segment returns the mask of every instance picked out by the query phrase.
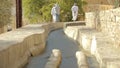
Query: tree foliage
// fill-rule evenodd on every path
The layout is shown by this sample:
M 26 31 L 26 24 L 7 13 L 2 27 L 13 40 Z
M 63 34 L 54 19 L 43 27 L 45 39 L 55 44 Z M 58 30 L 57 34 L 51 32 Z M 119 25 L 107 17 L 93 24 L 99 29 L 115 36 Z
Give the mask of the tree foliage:
M 11 19 L 10 20 L 11 16 L 11 9 L 12 5 L 11 0 L 0 0 L 0 27 L 1 27 L 6 24 L 9 23 L 10 23 Z
M 40 22 L 44 22 L 42 21 L 46 22 L 50 22 L 52 20 L 51 16 L 52 17 L 50 13 L 51 13 L 51 9 L 54 4 L 57 3 L 59 4 L 60 8 L 60 17 L 61 19 L 59 20 L 64 21 L 70 21 L 71 19 L 71 8 L 75 1 L 78 5 L 80 10 L 80 11 L 78 12 L 83 14 L 84 12 L 82 8 L 86 3 L 84 0 L 23 0 L 23 9 L 24 13 L 23 11 L 25 17 L 29 19 L 31 23 Z

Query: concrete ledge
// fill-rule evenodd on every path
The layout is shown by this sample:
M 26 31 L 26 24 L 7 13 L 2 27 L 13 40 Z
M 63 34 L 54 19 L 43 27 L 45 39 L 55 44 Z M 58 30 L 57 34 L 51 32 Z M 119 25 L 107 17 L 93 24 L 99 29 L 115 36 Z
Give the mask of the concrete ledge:
M 28 61 L 28 60 L 31 55 L 34 56 L 35 56 L 39 54 L 44 51 L 46 42 L 46 39 L 50 31 L 60 28 L 63 28 L 63 23 L 56 23 L 52 24 L 53 23 L 49 24 L 44 24 L 28 25 L 14 31 L 11 31 L 0 35 L 0 68 L 20 68 L 25 65 Z

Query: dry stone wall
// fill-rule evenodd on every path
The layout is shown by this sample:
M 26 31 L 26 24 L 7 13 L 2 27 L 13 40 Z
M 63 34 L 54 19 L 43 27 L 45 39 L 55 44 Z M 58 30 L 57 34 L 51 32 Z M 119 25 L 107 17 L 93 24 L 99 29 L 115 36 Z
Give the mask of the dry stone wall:
M 120 36 L 119 31 L 120 33 L 120 8 L 115 8 L 117 9 L 113 9 L 101 11 L 90 12 L 86 13 L 86 21 L 87 25 L 95 28 L 100 31 L 104 32 L 113 37 L 113 41 L 114 41 L 119 45 Z

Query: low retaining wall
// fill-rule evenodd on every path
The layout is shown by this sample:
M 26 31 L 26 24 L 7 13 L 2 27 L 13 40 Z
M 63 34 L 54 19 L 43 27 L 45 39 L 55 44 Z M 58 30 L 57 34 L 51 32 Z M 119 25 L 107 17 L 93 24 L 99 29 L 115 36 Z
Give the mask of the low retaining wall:
M 120 63 L 120 49 L 119 51 L 120 47 L 120 32 L 119 34 L 120 30 L 120 8 L 117 8 L 115 9 L 106 10 L 102 11 L 98 11 L 90 12 L 86 13 L 86 24 L 91 27 L 96 29 L 97 30 L 101 32 L 101 33 L 96 34 L 92 33 L 95 35 L 96 35 L 96 46 L 97 46 L 95 51 L 94 53 L 96 54 L 94 54 L 97 58 L 97 59 L 100 64 L 101 68 L 109 68 L 113 67 L 116 68 L 120 67 L 119 65 Z
M 28 25 L 19 29 L 18 29 L 14 31 L 9 32 L 1 34 L 0 37 L 0 68 L 20 68 L 25 65 L 28 61 L 28 60 L 31 55 L 34 56 L 39 54 L 44 51 L 46 42 L 46 39 L 50 31 L 60 28 L 63 28 L 63 23 L 53 23 L 49 24 L 44 24 Z
M 64 30 L 65 34 L 71 38 L 77 41 L 80 45 L 80 47 L 81 47 L 86 51 L 90 53 L 95 56 L 100 65 L 100 68 L 104 68 L 115 67 L 115 68 L 119 67 L 120 61 L 120 51 L 119 47 L 117 48 L 115 47 L 115 43 L 113 41 L 113 36 L 112 38 L 109 34 L 108 36 L 108 33 L 98 31 L 94 28 L 90 28 L 89 26 L 81 26 L 77 27 L 69 26 L 68 28 L 67 26 Z

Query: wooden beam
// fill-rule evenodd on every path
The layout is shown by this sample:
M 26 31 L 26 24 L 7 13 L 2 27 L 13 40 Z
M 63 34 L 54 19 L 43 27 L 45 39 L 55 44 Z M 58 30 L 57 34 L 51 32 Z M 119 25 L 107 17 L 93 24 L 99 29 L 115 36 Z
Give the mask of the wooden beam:
M 22 26 L 22 0 L 16 0 L 16 27 L 19 28 Z

